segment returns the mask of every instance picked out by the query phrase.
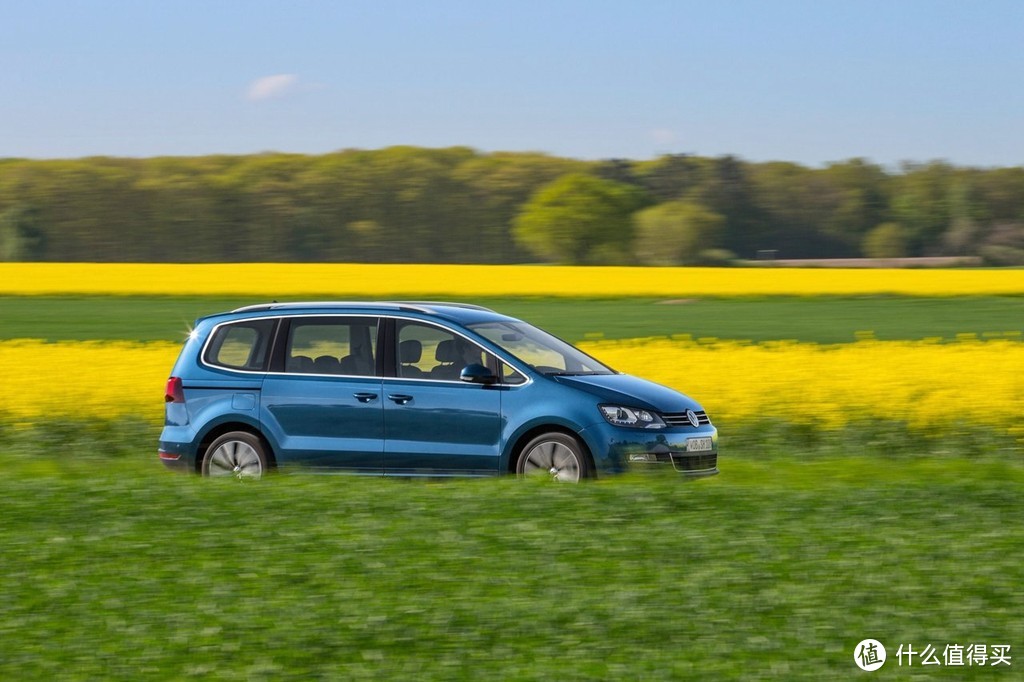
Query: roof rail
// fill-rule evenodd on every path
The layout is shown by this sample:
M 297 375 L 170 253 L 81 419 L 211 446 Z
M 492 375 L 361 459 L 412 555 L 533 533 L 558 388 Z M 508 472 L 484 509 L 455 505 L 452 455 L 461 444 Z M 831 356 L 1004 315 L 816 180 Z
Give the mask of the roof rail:
M 494 310 L 483 306 L 472 304 L 455 302 L 435 301 L 392 301 L 398 305 L 421 306 L 429 307 L 438 306 L 442 306 L 490 312 L 495 312 Z
M 231 311 L 233 313 L 281 310 L 315 307 L 340 307 L 374 309 L 405 310 L 410 310 L 427 313 L 437 313 L 433 308 L 437 306 L 442 306 L 493 312 L 491 309 L 476 305 L 463 303 L 424 301 L 302 301 L 298 302 L 277 302 L 258 304 L 240 307 Z
M 264 311 L 282 309 L 292 309 L 314 307 L 344 307 L 367 308 L 384 308 L 395 309 L 400 307 L 390 302 L 344 301 L 293 301 L 291 302 L 277 302 L 249 305 L 232 310 L 233 313 L 243 312 Z

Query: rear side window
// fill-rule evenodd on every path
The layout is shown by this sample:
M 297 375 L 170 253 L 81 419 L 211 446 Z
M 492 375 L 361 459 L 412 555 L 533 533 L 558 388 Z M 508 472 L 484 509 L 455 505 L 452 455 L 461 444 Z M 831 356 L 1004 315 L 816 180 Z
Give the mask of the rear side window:
M 291 321 L 285 356 L 285 371 L 290 373 L 359 376 L 376 376 L 377 318 L 324 317 L 320 318 L 298 318 Z
M 205 363 L 226 368 L 250 371 L 265 371 L 276 321 L 272 319 L 241 321 L 222 325 L 215 330 L 206 348 L 203 358 Z

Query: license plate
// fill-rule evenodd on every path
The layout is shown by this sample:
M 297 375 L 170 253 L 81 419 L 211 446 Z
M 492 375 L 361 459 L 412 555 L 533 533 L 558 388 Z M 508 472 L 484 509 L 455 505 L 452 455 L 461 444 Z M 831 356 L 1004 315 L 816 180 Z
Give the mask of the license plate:
M 698 438 L 693 438 L 687 439 L 686 446 L 686 452 L 703 452 L 713 450 L 712 437 L 700 437 Z

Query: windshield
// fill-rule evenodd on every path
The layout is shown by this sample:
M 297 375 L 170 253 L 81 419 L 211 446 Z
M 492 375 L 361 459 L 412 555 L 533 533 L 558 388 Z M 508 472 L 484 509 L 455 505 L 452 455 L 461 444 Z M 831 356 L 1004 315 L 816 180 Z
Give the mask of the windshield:
M 548 375 L 575 375 L 614 374 L 614 371 L 581 351 L 546 332 L 523 322 L 488 322 L 468 325 L 468 327 L 503 349 L 511 355 L 534 368 L 535 370 Z

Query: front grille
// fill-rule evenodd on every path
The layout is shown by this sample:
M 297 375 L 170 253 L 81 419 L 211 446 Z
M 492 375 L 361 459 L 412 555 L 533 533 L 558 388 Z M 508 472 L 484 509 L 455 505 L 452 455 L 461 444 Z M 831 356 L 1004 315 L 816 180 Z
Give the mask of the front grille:
M 668 413 L 661 415 L 668 426 L 692 426 L 685 412 L 681 413 Z M 703 411 L 694 411 L 698 419 L 699 425 L 706 425 L 711 423 L 707 414 Z
M 674 468 L 678 471 L 687 472 L 708 471 L 717 468 L 717 453 L 701 453 L 697 454 L 677 453 L 672 453 L 672 461 Z

